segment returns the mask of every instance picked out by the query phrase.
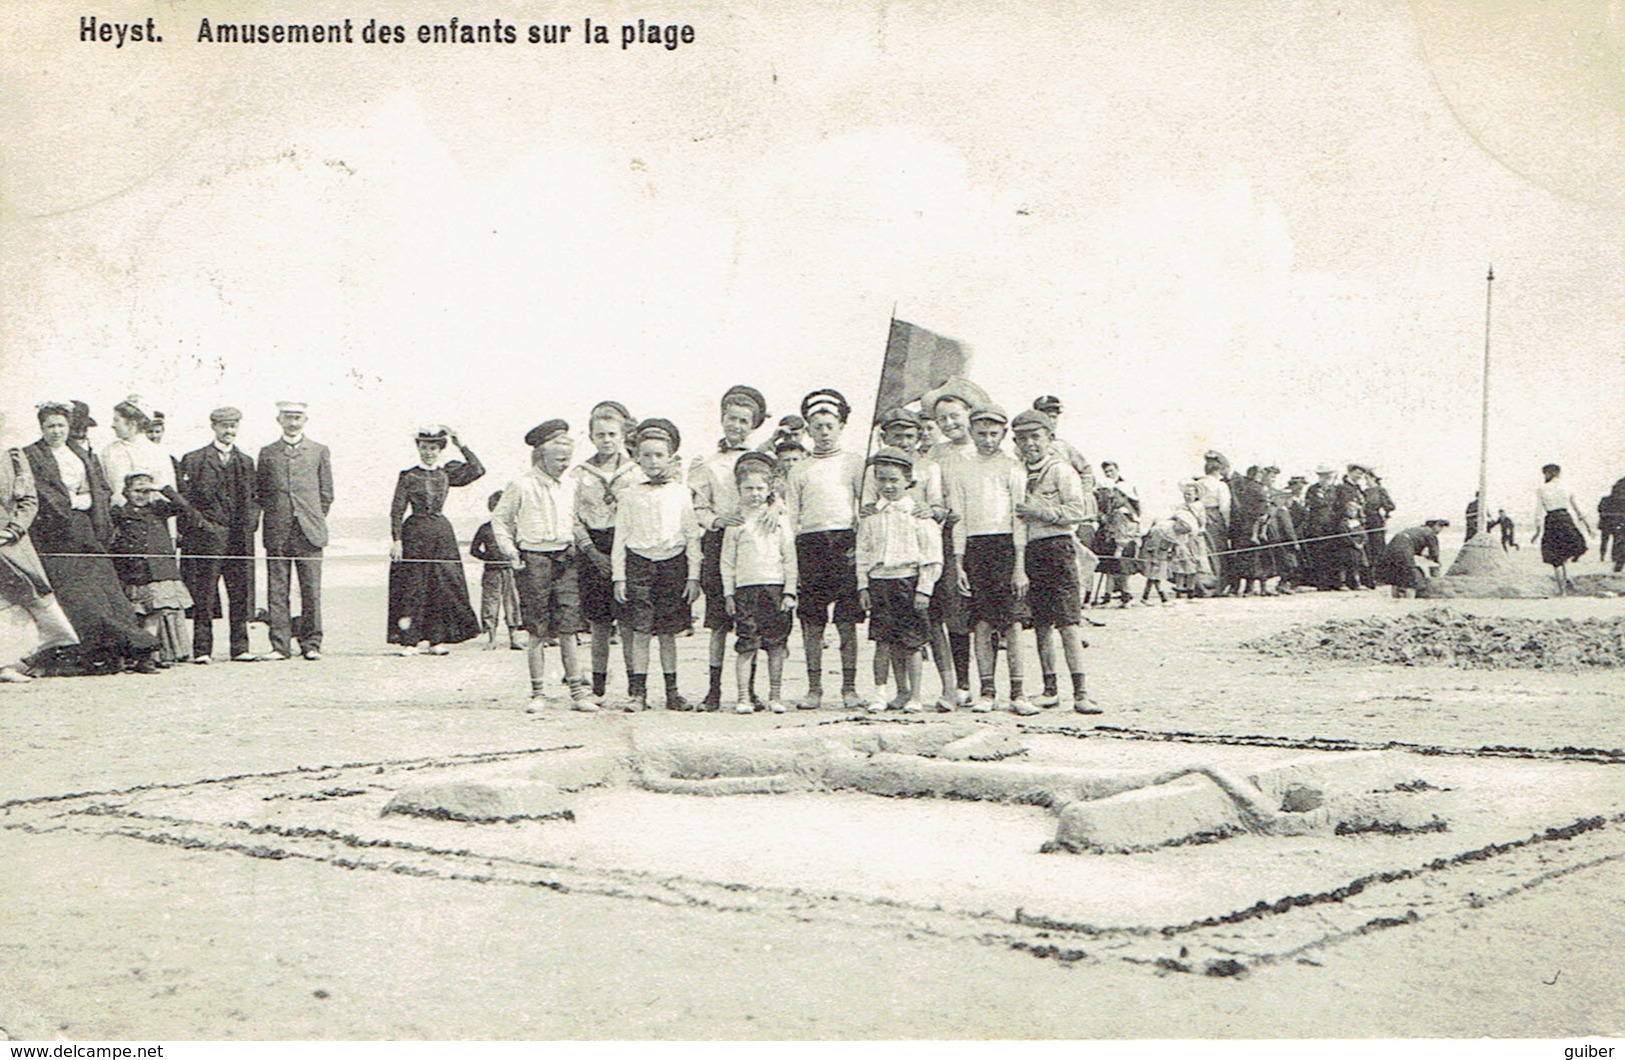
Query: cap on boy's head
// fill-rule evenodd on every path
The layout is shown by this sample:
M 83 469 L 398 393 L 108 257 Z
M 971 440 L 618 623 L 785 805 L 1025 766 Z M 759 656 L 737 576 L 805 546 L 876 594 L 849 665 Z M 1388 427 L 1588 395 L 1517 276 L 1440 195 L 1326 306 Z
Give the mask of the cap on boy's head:
M 533 448 L 538 447 L 561 435 L 567 434 L 570 428 L 567 422 L 560 418 L 547 420 L 528 431 L 524 437 L 525 444 Z
M 432 424 L 419 427 L 414 434 L 414 441 L 419 442 L 427 442 L 445 445 L 449 439 L 450 431 L 447 426 L 438 424 Z
M 1362 472 L 1369 473 L 1369 468 L 1362 463 L 1352 462 L 1347 465 L 1347 471 L 1352 473 L 1357 471 Z
M 1018 434 L 1039 430 L 1053 431 L 1053 421 L 1048 414 L 1035 408 L 1022 411 L 1015 416 L 1011 423 L 1012 432 Z M 973 413 L 973 422 L 975 417 Z
M 1335 468 L 1327 463 L 1318 464 L 1315 470 L 1317 475 L 1327 475 L 1335 473 Z
M 97 422 L 91 417 L 89 407 L 84 401 L 74 400 L 70 403 L 71 409 L 69 418 L 70 428 L 70 433 L 77 434 L 88 428 L 98 426 Z
M 154 410 L 149 417 L 150 421 L 155 424 L 161 424 L 165 423 L 165 415 L 162 411 Z
M 883 414 L 879 425 L 883 430 L 898 426 L 910 426 L 920 428 L 920 416 L 914 411 L 904 407 L 894 407 Z
M 1303 476 L 1296 475 L 1289 477 L 1287 485 L 1290 487 L 1297 485 L 1303 485 L 1307 484 L 1307 479 Z
M 1032 405 L 1033 409 L 1053 416 L 1062 413 L 1062 405 L 1060 399 L 1053 395 L 1044 395 L 1035 399 Z
M 652 439 L 662 440 L 668 443 L 671 453 L 675 454 L 680 449 L 680 431 L 671 421 L 660 418 L 650 418 L 640 422 L 634 434 L 634 445 L 641 445 L 644 441 Z
M 594 405 L 589 414 L 589 421 L 601 418 L 605 413 L 617 415 L 629 427 L 636 422 L 625 405 L 617 401 L 607 400 L 601 401 Z
M 487 500 L 487 504 L 488 510 L 494 510 L 504 494 L 504 490 L 498 490 L 491 493 Z
M 210 422 L 217 425 L 236 424 L 242 420 L 242 413 L 236 408 L 227 406 L 214 409 L 210 414 Z
M 970 409 L 989 402 L 991 398 L 984 390 L 969 380 L 961 377 L 954 377 L 921 397 L 921 408 L 930 418 L 935 418 L 937 404 L 944 399 L 956 399 Z
M 1008 423 L 1009 419 L 1002 407 L 992 402 L 987 402 L 972 409 L 969 418 L 970 423 L 983 422 L 994 422 L 1002 425 Z
M 770 454 L 754 450 L 750 450 L 741 454 L 735 463 L 734 474 L 736 481 L 742 479 L 747 473 L 765 473 L 770 476 L 777 472 L 778 463 Z
M 124 490 L 129 491 L 153 487 L 154 477 L 148 472 L 131 472 L 124 477 Z
M 1447 528 L 1451 525 L 1449 519 L 1431 519 L 1426 521 L 1424 525 L 1435 528 Z
M 724 409 L 731 405 L 748 406 L 752 411 L 752 430 L 759 428 L 766 418 L 767 414 L 765 399 L 759 390 L 745 385 L 736 385 L 729 388 L 721 398 L 720 407 Z
M 813 415 L 819 413 L 828 413 L 834 415 L 843 424 L 847 421 L 850 411 L 849 404 L 840 392 L 831 388 L 812 391 L 801 402 L 801 413 L 804 419 L 809 419 Z
M 304 413 L 308 411 L 308 403 L 299 401 L 280 401 L 276 403 L 276 407 L 279 413 L 286 412 L 293 412 Z
M 804 430 L 806 425 L 804 419 L 800 416 L 794 414 L 790 414 L 780 418 L 778 425 L 778 429 L 796 432 Z
M 781 454 L 792 451 L 806 452 L 806 448 L 799 438 L 792 434 L 787 434 L 777 437 L 774 441 L 774 454 Z
M 894 466 L 902 469 L 912 477 L 914 464 L 913 459 L 908 453 L 901 449 L 889 446 L 883 446 L 869 458 L 870 466 Z

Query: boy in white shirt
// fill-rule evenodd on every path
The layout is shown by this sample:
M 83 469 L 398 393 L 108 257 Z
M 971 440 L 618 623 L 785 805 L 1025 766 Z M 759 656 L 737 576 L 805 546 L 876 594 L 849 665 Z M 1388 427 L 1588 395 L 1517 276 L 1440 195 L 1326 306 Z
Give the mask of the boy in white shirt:
M 907 495 L 914 482 L 915 458 L 900 448 L 885 446 L 869 460 L 879 495 L 870 514 L 863 516 L 858 529 L 856 574 L 861 604 L 870 614 L 870 633 L 895 673 L 899 692 L 892 703 L 879 702 L 870 710 L 883 710 L 890 705 L 914 714 L 924 711 L 920 698 L 921 652 L 930 637 L 927 613 L 942 566 L 941 536 L 937 523 L 919 514 L 916 499 Z
M 770 712 L 783 713 L 787 710 L 782 698 L 782 678 L 797 591 L 798 574 L 795 541 L 789 518 L 770 502 L 777 471 L 773 457 L 752 450 L 738 457 L 733 472 L 741 507 L 739 521 L 724 529 L 720 557 L 720 576 L 727 612 L 735 625 L 737 713 L 748 714 L 755 710 L 750 691 L 758 650 L 765 650 L 768 656 Z
M 573 709 L 590 712 L 597 709 L 584 682 L 580 679 L 575 636 L 586 628 L 581 615 L 578 572 L 574 552 L 576 479 L 565 472 L 575 449 L 567 421 L 553 418 L 530 430 L 524 440 L 532 449 L 533 470 L 508 485 L 492 513 L 492 529 L 498 551 L 513 565 L 524 622 L 530 634 L 526 652 L 532 693 L 526 712 L 535 713 L 545 708 L 544 676 L 546 639 L 556 637 Z
M 1010 686 L 1010 709 L 1017 714 L 1032 714 L 1038 711 L 1023 695 L 1021 654 L 1017 637 L 1018 606 L 1027 593 L 1028 580 L 1025 568 L 1026 529 L 1016 510 L 1026 499 L 1026 473 L 1020 464 L 1001 450 L 1009 419 L 999 406 L 989 403 L 972 410 L 969 423 L 976 452 L 959 459 L 949 480 L 949 507 L 960 517 L 954 528 L 955 551 L 963 557 L 958 577 L 962 594 L 969 595 L 969 614 L 974 626 L 974 648 L 981 690 L 971 709 L 982 714 L 994 710 L 996 653 L 992 636 L 998 630 L 1006 649 Z
M 679 478 L 676 454 L 681 443 L 678 429 L 667 419 L 647 419 L 634 432 L 635 456 L 644 480 L 625 488 L 618 496 L 611 561 L 614 596 L 632 633 L 632 658 L 627 711 L 647 709 L 647 677 L 650 637 L 658 637 L 668 710 L 692 709 L 678 691 L 675 635 L 692 627 L 691 605 L 698 596 L 701 559 L 700 534 L 688 486 Z
M 799 705 L 803 709 L 816 709 L 822 705 L 822 666 L 824 630 L 832 615 L 839 634 L 844 708 L 857 710 L 867 704 L 856 690 L 858 641 L 855 626 L 865 618 L 856 585 L 855 546 L 858 507 L 864 463 L 861 454 L 842 452 L 839 440 L 851 409 L 839 391 L 824 389 L 812 392 L 802 401 L 802 414 L 815 447 L 811 456 L 796 466 L 786 480 L 786 506 L 795 531 L 799 580 L 798 612 L 801 620 L 808 678 L 808 695 Z

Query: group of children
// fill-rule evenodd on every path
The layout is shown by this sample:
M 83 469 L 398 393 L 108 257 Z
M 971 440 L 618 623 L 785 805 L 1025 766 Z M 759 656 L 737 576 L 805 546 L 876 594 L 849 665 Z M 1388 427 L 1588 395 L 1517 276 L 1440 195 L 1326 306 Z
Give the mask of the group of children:
M 575 441 L 565 420 L 548 420 L 527 433 L 533 468 L 491 499 L 492 521 L 480 530 L 476 557 L 487 561 L 483 609 L 493 637 L 502 599 L 516 596 L 525 629 L 532 711 L 545 709 L 544 668 L 548 644 L 556 644 L 573 708 L 590 712 L 605 704 L 612 639 L 620 627 L 629 711 L 649 708 L 650 641 L 657 641 L 666 710 L 694 709 L 678 689 L 676 637 L 692 628 L 692 605 L 703 596 L 711 683 L 699 709 L 721 710 L 728 636 L 735 640 L 735 712 L 787 711 L 783 678 L 793 620 L 801 623 L 807 685 L 797 709 L 824 705 L 824 639 L 831 623 L 838 636 L 843 708 L 916 713 L 927 709 L 921 671 L 928 650 L 940 680 L 935 710 L 993 711 L 999 704 L 994 673 L 1001 650 L 1007 661 L 1007 709 L 1026 715 L 1062 702 L 1053 643 L 1059 632 L 1074 711 L 1099 713 L 1086 688 L 1081 658 L 1078 526 L 1085 518 L 1084 484 L 1058 448 L 1050 415 L 1029 409 L 1011 419 L 975 385 L 956 379 L 924 396 L 921 412 L 893 408 L 880 417 L 878 445 L 867 455 L 841 446 L 852 408 L 833 388 L 813 391 L 765 444 L 752 448 L 748 439 L 768 418 L 765 398 L 750 386 L 732 386 L 720 399 L 721 441 L 682 472 L 679 428 L 664 418 L 635 421 L 620 402 L 602 401 L 588 415 L 593 456 L 570 468 Z M 1024 626 L 1033 628 L 1044 688 L 1035 699 L 1026 694 L 1018 635 Z M 858 692 L 859 625 L 867 621 L 880 697 L 872 703 Z M 583 674 L 575 639 L 591 633 L 589 670 Z M 756 696 L 757 662 L 766 654 L 768 698 Z M 972 644 L 980 689 L 970 692 Z M 1013 433 L 1015 457 L 1004 450 Z

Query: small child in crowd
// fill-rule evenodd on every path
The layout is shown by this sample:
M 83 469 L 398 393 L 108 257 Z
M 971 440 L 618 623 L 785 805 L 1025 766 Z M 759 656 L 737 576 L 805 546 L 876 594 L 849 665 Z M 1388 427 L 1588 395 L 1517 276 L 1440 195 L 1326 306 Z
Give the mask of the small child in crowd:
M 798 573 L 795 540 L 788 516 L 772 503 L 772 489 L 777 476 L 776 462 L 766 454 L 752 451 L 739 456 L 733 471 L 741 507 L 739 522 L 724 529 L 719 569 L 727 611 L 735 625 L 737 713 L 748 714 L 755 709 L 750 692 L 758 652 L 765 650 L 768 659 L 770 712 L 786 713 L 782 692 L 782 679 L 797 592 Z
M 159 490 L 151 473 L 138 472 L 125 475 L 123 486 L 124 503 L 113 508 L 115 568 L 137 613 L 142 616 L 144 628 L 158 638 L 159 644 L 155 657 L 138 665 L 139 671 L 149 673 L 156 668 L 167 668 L 188 657 L 190 642 L 186 635 L 185 612 L 194 602 L 181 579 L 174 543 L 168 528 L 168 519 L 184 512 L 197 519 L 199 514 L 170 485 Z
M 648 419 L 639 424 L 634 434 L 634 454 L 644 479 L 626 488 L 618 495 L 612 551 L 613 592 L 631 632 L 631 652 L 628 712 L 648 708 L 647 685 L 650 637 L 658 637 L 668 710 L 692 709 L 678 690 L 676 635 L 692 627 L 691 603 L 698 597 L 701 562 L 700 533 L 688 485 L 679 479 L 676 455 L 680 446 L 680 432 L 666 419 Z
M 513 568 L 498 548 L 492 522 L 488 520 L 477 529 L 470 546 L 470 557 L 484 564 L 481 579 L 481 611 L 482 627 L 489 639 L 485 650 L 495 650 L 497 646 L 497 629 L 500 623 L 507 626 L 510 650 L 524 650 L 518 638 L 523 625 Z M 504 493 L 499 489 L 488 496 L 487 511 L 494 511 Z
M 907 493 L 915 484 L 915 458 L 903 449 L 887 445 L 869 460 L 879 497 L 860 520 L 856 543 L 856 576 L 861 607 L 870 613 L 870 634 L 877 644 L 877 659 L 886 658 L 896 678 L 898 692 L 890 704 L 880 699 L 869 709 L 877 711 L 890 707 L 909 713 L 921 713 L 921 653 L 930 636 L 927 613 L 942 566 L 941 535 L 936 521 L 922 516 L 918 501 Z

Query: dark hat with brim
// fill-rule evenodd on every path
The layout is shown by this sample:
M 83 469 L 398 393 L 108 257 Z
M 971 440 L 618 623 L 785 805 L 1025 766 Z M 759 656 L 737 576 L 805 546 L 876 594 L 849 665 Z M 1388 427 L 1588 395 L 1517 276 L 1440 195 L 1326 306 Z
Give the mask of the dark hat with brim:
M 729 388 L 722 397 L 720 407 L 724 409 L 731 405 L 748 406 L 752 411 L 752 430 L 760 427 L 767 417 L 767 410 L 765 399 L 759 390 L 745 385 L 736 385 Z
M 882 430 L 896 426 L 908 426 L 919 428 L 921 424 L 919 414 L 905 407 L 895 407 L 886 411 L 878 422 Z
M 890 446 L 883 446 L 869 458 L 869 465 L 878 466 L 884 465 L 897 467 L 912 475 L 914 464 L 913 458 L 905 451 L 899 448 Z
M 633 435 L 634 446 L 641 445 L 644 441 L 655 439 L 666 441 L 674 455 L 680 448 L 681 435 L 675 424 L 664 418 L 651 418 L 643 420 L 637 427 Z
M 847 421 L 850 413 L 850 407 L 843 394 L 832 388 L 824 388 L 809 393 L 801 402 L 801 413 L 804 419 L 809 419 L 813 415 L 819 413 L 830 413 L 843 423 Z
M 1010 421 L 1003 408 L 996 403 L 990 401 L 979 405 L 972 409 L 968 417 L 970 422 L 974 423 L 979 421 L 1006 424 Z
M 1054 422 L 1046 412 L 1034 408 L 1025 410 L 1017 414 L 1011 422 L 1011 428 L 1013 432 L 1018 434 L 1041 429 L 1053 432 Z
M 525 444 L 534 448 L 545 444 L 555 438 L 568 433 L 570 429 L 566 420 L 559 418 L 547 420 L 528 431 L 524 437 Z
M 1049 414 L 1059 414 L 1062 410 L 1062 404 L 1059 398 L 1053 395 L 1044 395 L 1035 399 L 1032 405 L 1032 409 Z
M 770 475 L 776 473 L 778 466 L 777 460 L 770 454 L 756 450 L 748 450 L 740 455 L 734 466 L 734 474 L 736 481 L 748 473 L 766 473 Z

